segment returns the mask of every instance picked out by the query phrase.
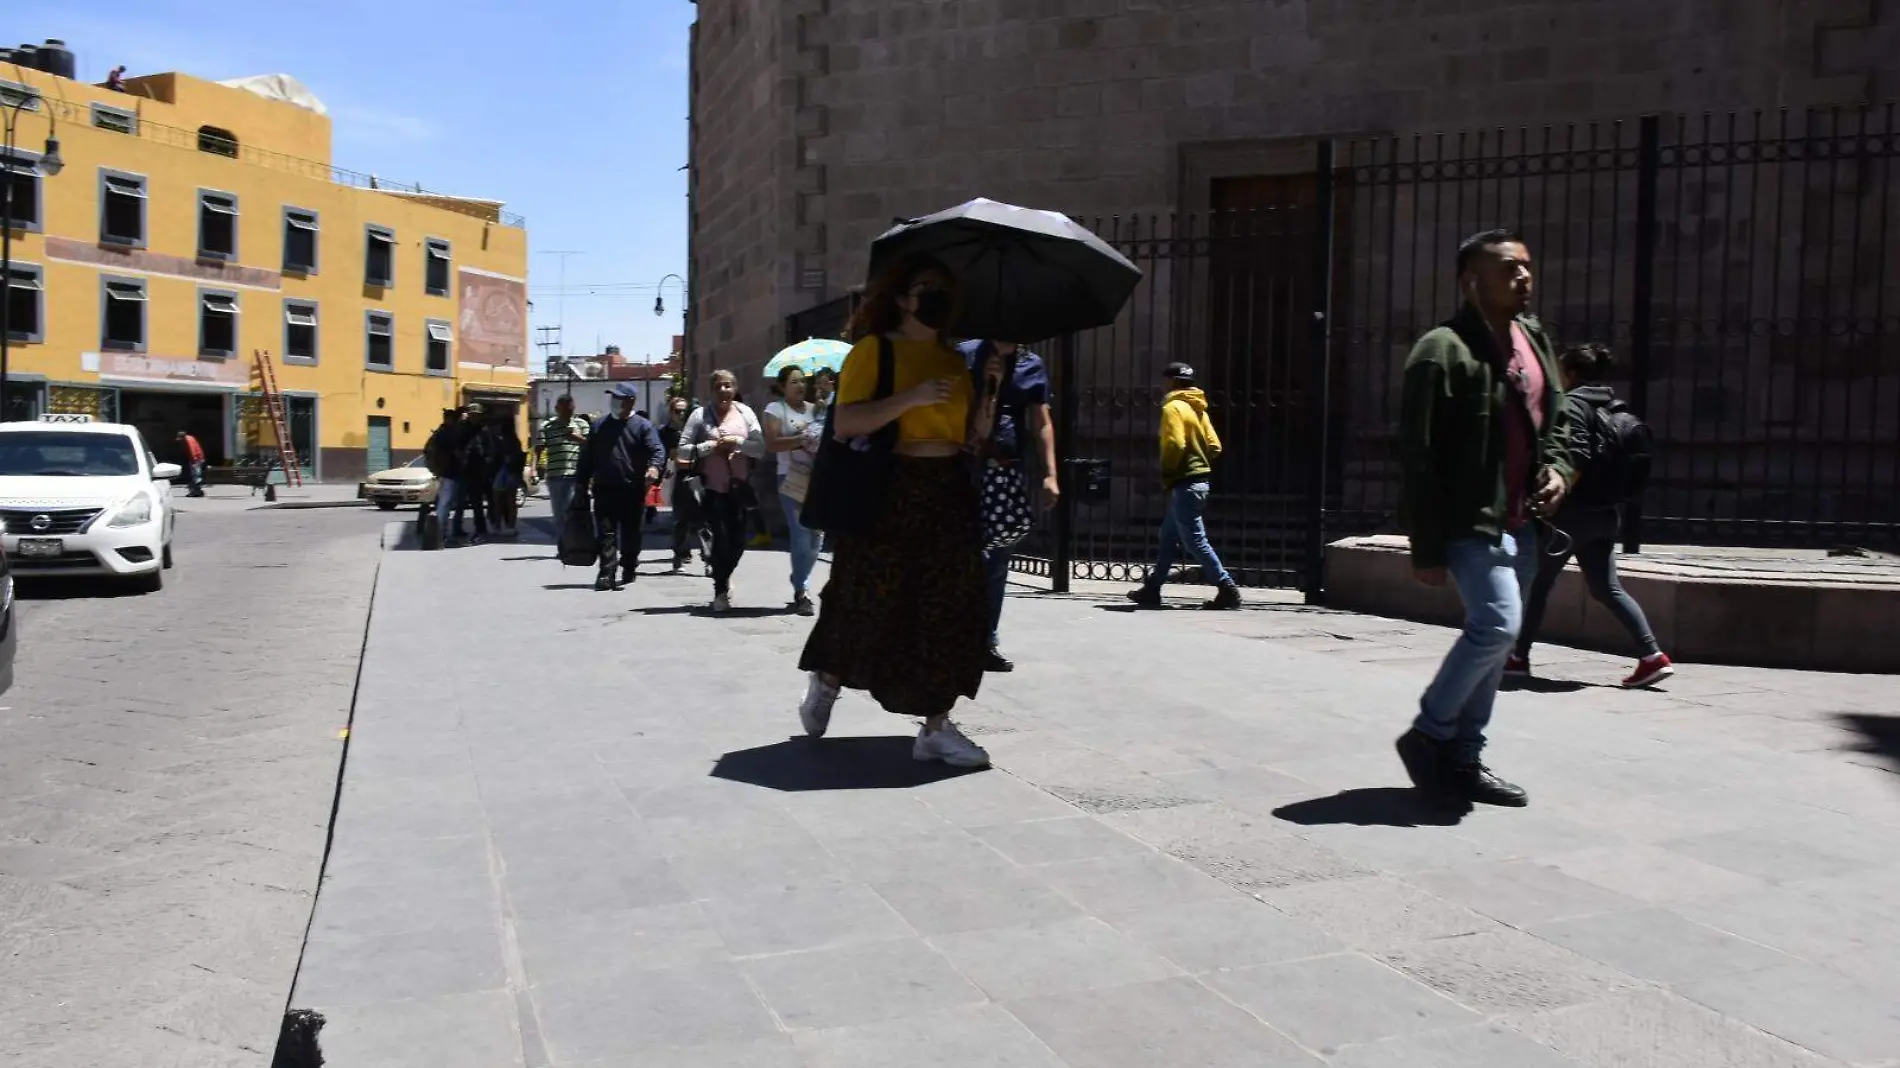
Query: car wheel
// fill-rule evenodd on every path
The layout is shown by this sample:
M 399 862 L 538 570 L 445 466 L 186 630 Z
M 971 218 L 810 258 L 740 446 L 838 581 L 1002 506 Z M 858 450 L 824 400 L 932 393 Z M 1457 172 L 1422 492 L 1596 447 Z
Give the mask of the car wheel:
M 394 511 L 397 506 L 396 502 L 390 501 L 376 501 L 375 505 L 379 510 L 388 511 Z
M 159 569 L 137 577 L 132 580 L 136 589 L 144 593 L 155 593 L 162 590 L 164 579 L 163 570 Z
M 171 545 L 168 543 L 163 546 L 161 555 L 162 561 L 162 569 L 171 569 L 174 565 Z

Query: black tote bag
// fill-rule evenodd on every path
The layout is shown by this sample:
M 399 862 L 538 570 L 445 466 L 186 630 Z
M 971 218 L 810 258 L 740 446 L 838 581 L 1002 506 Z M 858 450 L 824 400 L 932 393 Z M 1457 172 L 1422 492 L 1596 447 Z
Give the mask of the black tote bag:
M 586 499 L 577 498 L 565 516 L 559 518 L 561 524 L 557 541 L 557 556 L 563 565 L 585 567 L 594 565 L 598 559 L 597 540 L 592 512 Z
M 833 534 L 860 534 L 870 529 L 882 511 L 893 466 L 898 429 L 896 420 L 870 435 L 841 442 L 835 434 L 834 421 L 839 404 L 835 401 L 826 412 L 823 436 L 811 470 L 809 486 L 800 511 L 800 523 L 807 528 Z M 893 394 L 894 347 L 888 338 L 879 336 L 878 380 L 872 400 L 881 400 Z

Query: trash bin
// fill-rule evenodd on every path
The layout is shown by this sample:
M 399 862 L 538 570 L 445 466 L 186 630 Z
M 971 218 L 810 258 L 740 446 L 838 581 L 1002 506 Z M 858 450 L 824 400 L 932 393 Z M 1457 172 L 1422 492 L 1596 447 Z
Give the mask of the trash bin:
M 1076 503 L 1102 503 L 1110 498 L 1111 463 L 1108 459 L 1086 458 L 1076 458 L 1065 461 L 1068 476 L 1065 491 Z

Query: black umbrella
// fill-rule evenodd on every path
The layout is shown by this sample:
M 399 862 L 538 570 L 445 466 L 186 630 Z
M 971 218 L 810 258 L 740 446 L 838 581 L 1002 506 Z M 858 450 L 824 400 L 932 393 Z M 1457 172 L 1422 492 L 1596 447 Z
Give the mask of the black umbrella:
M 1112 323 L 1142 276 L 1140 269 L 1086 228 L 1057 212 L 1020 207 L 980 198 L 931 215 L 898 223 L 873 242 L 870 273 L 874 280 L 890 265 L 912 255 L 928 255 L 943 263 L 959 280 L 963 295 L 961 316 L 949 333 L 964 338 L 1032 342 Z

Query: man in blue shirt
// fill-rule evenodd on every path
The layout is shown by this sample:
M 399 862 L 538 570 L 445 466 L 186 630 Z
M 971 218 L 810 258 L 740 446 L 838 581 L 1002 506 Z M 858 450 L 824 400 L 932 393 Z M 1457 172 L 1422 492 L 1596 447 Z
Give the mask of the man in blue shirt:
M 1050 385 L 1046 367 L 1042 358 L 1010 341 L 969 341 L 958 347 L 970 365 L 979 411 L 978 426 L 983 426 L 982 409 L 994 406 L 990 432 L 982 454 L 988 462 L 1022 469 L 1028 441 L 1032 441 L 1043 471 L 1041 502 L 1043 509 L 1054 508 L 1059 498 L 1054 431 L 1050 411 Z M 1007 546 L 987 552 L 991 650 L 987 667 L 990 672 L 1011 672 L 1015 665 L 999 651 L 998 632 L 1012 548 Z

